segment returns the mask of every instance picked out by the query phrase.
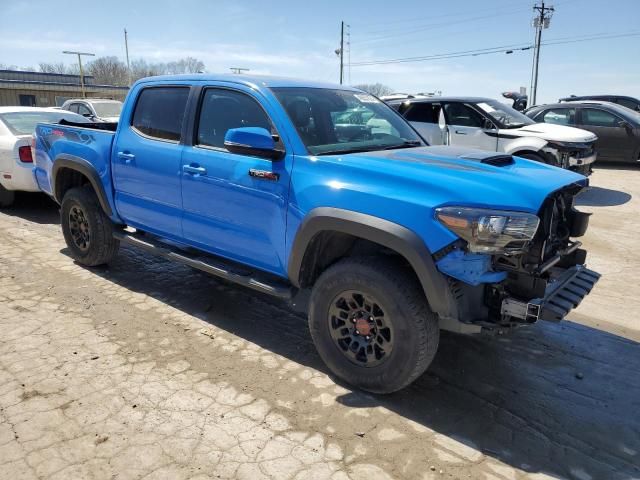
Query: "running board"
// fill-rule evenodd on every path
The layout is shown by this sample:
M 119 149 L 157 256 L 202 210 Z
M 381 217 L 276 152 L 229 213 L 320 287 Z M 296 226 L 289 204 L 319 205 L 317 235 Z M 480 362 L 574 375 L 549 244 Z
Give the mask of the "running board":
M 293 296 L 293 289 L 282 281 L 277 280 L 277 277 L 253 271 L 245 273 L 232 270 L 234 266 L 232 262 L 207 254 L 193 255 L 188 252 L 161 241 L 151 235 L 143 235 L 126 231 L 117 231 L 112 235 L 119 241 L 147 251 L 155 255 L 161 256 L 175 262 L 181 263 L 239 285 L 286 300 L 291 300 Z M 238 269 L 247 268 L 239 265 Z

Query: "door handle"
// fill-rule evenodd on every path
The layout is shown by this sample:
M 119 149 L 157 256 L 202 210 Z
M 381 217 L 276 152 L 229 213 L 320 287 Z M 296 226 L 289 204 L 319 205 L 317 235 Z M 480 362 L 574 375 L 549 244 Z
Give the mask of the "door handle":
M 463 131 L 455 130 L 455 133 L 461 135 L 467 135 L 467 133 Z
M 195 175 L 203 175 L 207 173 L 207 171 L 204 167 L 189 165 L 184 165 L 183 168 L 183 172 L 188 173 Z
M 124 162 L 124 163 L 129 164 L 135 159 L 135 155 L 130 153 L 124 152 L 120 151 L 122 152 L 117 152 L 117 157 L 125 161 Z

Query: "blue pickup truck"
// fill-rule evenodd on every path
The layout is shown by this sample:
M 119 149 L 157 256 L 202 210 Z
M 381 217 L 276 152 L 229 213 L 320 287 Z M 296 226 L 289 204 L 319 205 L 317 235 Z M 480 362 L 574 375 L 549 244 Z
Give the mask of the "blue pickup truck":
M 425 371 L 436 353 L 441 329 L 466 334 L 504 331 L 541 320 L 560 321 L 591 289 L 600 275 L 584 267 L 586 254 L 577 238 L 585 233 L 589 215 L 573 208 L 574 198 L 589 182 L 583 175 L 508 155 L 447 147 L 431 147 L 401 116 L 377 98 L 351 87 L 270 77 L 198 74 L 141 79 L 130 90 L 118 124 L 38 124 L 34 173 L 40 188 L 60 203 L 62 230 L 71 255 L 82 265 L 93 266 L 109 263 L 124 242 L 252 289 L 289 301 L 293 308 L 306 312 L 313 341 L 330 370 L 343 380 L 370 392 L 389 393 L 405 387 Z

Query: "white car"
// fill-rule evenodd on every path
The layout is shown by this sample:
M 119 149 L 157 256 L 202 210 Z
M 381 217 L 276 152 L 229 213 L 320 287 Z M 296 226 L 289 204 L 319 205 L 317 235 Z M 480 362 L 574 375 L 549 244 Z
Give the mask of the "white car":
M 535 122 L 527 116 L 507 105 L 495 100 L 484 98 L 458 97 L 435 97 L 433 98 L 411 98 L 394 100 L 387 102 L 410 122 L 419 133 L 432 145 L 448 145 L 494 151 L 522 157 L 573 170 L 586 175 L 590 174 L 592 164 L 597 159 L 594 145 L 598 137 L 589 131 L 566 126 Z
M 82 99 L 71 99 L 64 102 L 61 108 L 83 116 L 97 122 L 104 122 L 117 123 L 123 106 L 123 102 L 117 100 L 90 98 Z
M 32 135 L 38 122 L 58 123 L 61 119 L 77 123 L 87 123 L 87 119 L 78 115 L 58 109 L 50 108 L 26 107 L 11 106 L 9 107 L 0 107 L 0 208 L 10 206 L 14 201 L 16 191 L 38 192 L 39 189 L 33 176 Z

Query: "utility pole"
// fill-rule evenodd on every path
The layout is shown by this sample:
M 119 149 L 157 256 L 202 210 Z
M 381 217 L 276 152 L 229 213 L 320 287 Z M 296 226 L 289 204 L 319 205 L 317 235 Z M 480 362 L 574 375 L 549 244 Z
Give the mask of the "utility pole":
M 533 24 L 536 29 L 536 34 L 534 50 L 534 60 L 532 68 L 531 102 L 530 105 L 532 106 L 536 105 L 539 68 L 539 62 L 541 43 L 542 30 L 549 28 L 551 18 L 554 11 L 554 7 L 546 7 L 543 0 L 540 5 L 536 4 L 533 8 L 537 13 L 537 15 L 534 19 Z
M 131 86 L 131 73 L 129 57 L 128 42 L 128 36 L 126 28 L 125 27 L 124 32 L 125 48 L 126 54 L 126 58 L 128 73 L 128 85 Z
M 91 53 L 71 51 L 63 51 L 62 54 L 72 54 L 77 55 L 78 59 L 80 78 L 82 97 L 86 99 L 86 94 L 85 90 L 83 70 L 81 56 L 95 56 L 95 54 Z
M 342 21 L 341 24 L 341 31 L 340 52 L 340 84 L 343 84 L 344 61 L 344 21 Z

